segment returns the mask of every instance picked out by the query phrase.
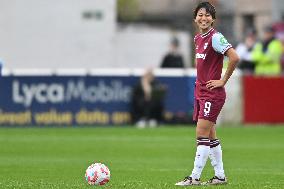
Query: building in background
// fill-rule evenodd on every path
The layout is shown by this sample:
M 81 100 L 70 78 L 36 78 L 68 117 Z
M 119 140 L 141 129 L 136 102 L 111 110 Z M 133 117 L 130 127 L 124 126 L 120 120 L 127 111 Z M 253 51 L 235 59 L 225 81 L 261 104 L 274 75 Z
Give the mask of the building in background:
M 250 27 L 254 27 L 258 30 L 260 35 L 262 35 L 262 31 L 265 26 L 284 20 L 284 4 L 282 0 L 272 0 L 268 1 L 264 0 L 253 0 L 249 1 L 243 0 L 208 0 L 216 6 L 217 10 L 217 19 L 216 26 L 227 38 L 232 39 L 232 43 L 236 43 L 241 40 L 246 29 Z M 120 21 L 138 22 L 142 22 L 150 24 L 166 25 L 174 28 L 178 28 L 194 32 L 194 27 L 192 23 L 193 18 L 192 13 L 195 7 L 201 0 L 197 1 L 179 0 L 117 0 L 119 1 L 136 1 L 136 14 L 129 19 L 125 18 L 125 12 L 123 17 L 119 17 Z M 217 24 L 222 22 L 222 25 Z
M 167 52 L 170 39 L 174 36 L 178 37 L 181 42 L 181 50 L 184 56 L 187 68 L 192 66 L 193 59 L 192 36 L 197 32 L 193 23 L 193 10 L 199 1 L 179 0 L 85 0 L 78 2 L 66 0 L 57 1 L 53 0 L 47 1 L 27 0 L 23 1 L 19 0 L 0 0 L 1 4 L 0 11 L 0 56 L 4 63 L 4 68 L 47 68 L 51 69 L 62 68 L 115 68 L 158 67 L 164 54 Z M 211 0 L 218 10 L 216 28 L 228 38 L 232 44 L 237 44 L 242 38 L 245 30 L 250 27 L 255 27 L 261 36 L 264 26 L 283 20 L 284 14 L 284 5 L 281 0 L 253 0 L 249 1 L 239 0 Z
M 0 55 L 4 62 L 4 67 L 13 69 L 16 68 L 48 68 L 52 69 L 61 68 L 90 68 L 96 65 L 106 65 L 114 61 L 113 52 L 113 43 L 116 33 L 116 0 L 110 0 L 103 1 L 99 0 L 90 0 L 76 1 L 62 0 L 58 1 L 54 0 L 45 1 L 31 0 L 22 1 L 20 0 L 1 0 L 0 13 Z
M 241 0 L 236 0 L 235 17 L 235 24 L 234 24 L 236 32 L 236 36 L 240 41 L 241 37 L 242 39 L 244 32 L 248 29 L 246 28 L 255 27 L 259 33 L 260 36 L 264 35 L 263 34 L 263 30 L 266 26 L 271 25 L 274 23 L 283 21 L 284 19 L 284 4 L 282 0 L 272 0 L 268 1 L 262 0 L 253 0 L 249 1 Z
M 162 28 L 145 25 L 128 24 L 128 26 L 117 23 L 117 0 L 84 0 L 79 2 L 66 0 L 56 1 L 47 1 L 27 0 L 24 2 L 20 0 L 12 0 L 10 1 L 1 1 L 0 14 L 0 56 L 4 63 L 4 67 L 9 69 L 26 68 L 44 68 L 54 70 L 60 68 L 131 68 L 158 67 L 164 54 L 168 49 L 168 45 L 170 38 L 174 35 L 178 36 L 183 42 L 181 45 L 186 56 L 189 57 L 189 50 L 188 41 L 190 37 L 187 32 L 173 31 L 168 28 Z

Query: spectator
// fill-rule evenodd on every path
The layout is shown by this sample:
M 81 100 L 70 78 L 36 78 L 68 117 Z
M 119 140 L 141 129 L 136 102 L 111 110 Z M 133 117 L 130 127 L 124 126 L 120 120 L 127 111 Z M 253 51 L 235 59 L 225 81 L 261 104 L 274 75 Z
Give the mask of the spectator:
M 260 43 L 256 44 L 256 45 L 252 52 L 252 61 L 254 61 L 256 65 L 255 69 L 255 73 L 258 75 L 277 75 L 281 74 L 281 68 L 280 59 L 283 51 L 282 48 L 283 48 L 281 42 L 275 38 L 275 32 L 273 28 L 271 27 L 266 27 L 264 33 L 263 41 Z
M 148 125 L 151 127 L 156 127 L 159 122 L 163 120 L 164 102 L 165 91 L 165 87 L 158 82 L 155 78 L 152 71 L 149 68 L 141 78 L 138 84 L 133 89 L 131 103 L 131 109 L 132 119 L 134 123 L 136 123 L 137 127 L 142 128 L 146 127 Z
M 284 74 L 284 30 L 281 37 L 279 37 L 279 38 L 282 43 L 282 51 L 283 49 L 282 54 L 280 59 L 281 67 L 281 72 L 283 76 Z
M 184 68 L 184 63 L 183 58 L 179 51 L 179 41 L 178 39 L 174 37 L 171 42 L 170 47 L 170 51 L 167 53 L 163 59 L 160 67 L 163 68 Z
M 280 63 L 281 61 L 281 71 L 283 76 L 284 74 L 284 43 L 283 46 L 283 54 L 282 52 Z
M 244 73 L 253 74 L 254 72 L 255 67 L 255 63 L 252 60 L 252 51 L 254 48 L 256 44 L 257 36 L 256 30 L 254 29 L 250 29 L 247 33 L 243 42 L 237 45 L 236 50 L 236 51 L 240 58 L 240 62 L 238 64 L 238 68 L 242 70 Z

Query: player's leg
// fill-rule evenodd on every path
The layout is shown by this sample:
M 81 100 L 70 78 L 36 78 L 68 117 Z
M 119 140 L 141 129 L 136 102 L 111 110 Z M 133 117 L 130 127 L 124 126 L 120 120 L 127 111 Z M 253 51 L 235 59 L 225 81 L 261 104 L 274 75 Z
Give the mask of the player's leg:
M 197 142 L 197 149 L 196 156 L 194 164 L 194 168 L 191 175 L 192 178 L 199 178 L 208 158 L 210 151 L 210 141 L 209 137 L 215 137 L 216 135 L 214 124 L 215 126 L 215 124 L 220 111 L 224 103 L 224 101 L 220 101 L 204 100 L 199 103 L 200 105 L 199 117 L 196 130 Z
M 215 123 L 208 120 L 200 119 L 198 119 L 196 130 L 197 146 L 196 154 L 194 163 L 194 167 L 190 176 L 186 177 L 183 181 L 181 181 L 175 184 L 179 186 L 193 185 L 197 185 L 201 184 L 200 179 L 201 174 L 204 167 L 208 158 L 210 150 L 210 142 L 209 137 L 211 129 Z
M 211 165 L 213 166 L 215 172 L 215 176 L 207 182 L 205 183 L 208 184 L 214 184 L 212 185 L 219 184 L 226 184 L 227 182 L 224 171 L 222 157 L 222 150 L 220 142 L 216 135 L 216 133 L 215 124 L 211 129 L 209 137 L 210 141 L 210 150 L 209 157 L 211 161 Z
M 209 137 L 211 129 L 214 125 L 214 123 L 208 120 L 200 119 L 199 119 L 197 124 L 196 131 L 197 145 L 197 149 L 194 163 L 194 167 L 192 172 L 191 177 L 195 179 L 199 179 L 201 175 L 201 173 L 204 167 L 209 156 L 210 148 L 210 142 Z

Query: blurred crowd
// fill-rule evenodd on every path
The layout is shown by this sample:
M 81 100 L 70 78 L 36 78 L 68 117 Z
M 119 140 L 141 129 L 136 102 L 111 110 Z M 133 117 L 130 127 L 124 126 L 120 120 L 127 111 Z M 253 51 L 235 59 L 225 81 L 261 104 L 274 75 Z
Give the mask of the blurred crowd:
M 257 75 L 274 76 L 283 75 L 284 73 L 284 24 L 280 25 L 273 25 L 263 28 L 263 31 L 258 31 L 254 28 L 247 28 L 245 34 L 244 32 L 243 40 L 239 42 L 235 48 L 240 58 L 240 60 L 237 66 L 245 75 Z M 162 59 L 162 61 L 160 64 L 160 68 L 186 68 L 183 56 L 179 49 L 179 39 L 175 36 L 170 40 L 169 50 Z
M 237 45 L 236 50 L 240 57 L 240 61 L 237 67 L 242 70 L 244 74 L 266 75 L 275 76 L 283 74 L 284 70 L 284 41 L 281 41 L 279 37 L 276 35 L 277 33 L 276 27 L 270 26 L 264 27 L 263 35 L 259 38 L 258 33 L 254 28 L 249 28 L 246 33 L 242 42 Z

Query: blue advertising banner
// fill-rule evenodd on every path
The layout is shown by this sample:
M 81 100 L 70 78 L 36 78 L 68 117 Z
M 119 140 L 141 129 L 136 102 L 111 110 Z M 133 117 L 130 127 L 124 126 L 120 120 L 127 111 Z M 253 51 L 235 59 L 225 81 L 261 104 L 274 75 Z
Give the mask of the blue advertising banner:
M 48 125 L 118 125 L 130 123 L 131 119 L 130 112 L 130 103 L 132 88 L 138 81 L 138 77 L 130 76 L 36 76 L 6 76 L 0 78 L 0 125 L 4 126 L 13 125 L 38 125 L 36 126 Z M 158 77 L 159 81 L 167 86 L 167 91 L 165 99 L 165 111 L 174 114 L 181 112 L 186 114 L 191 112 L 193 108 L 193 103 L 194 77 Z

